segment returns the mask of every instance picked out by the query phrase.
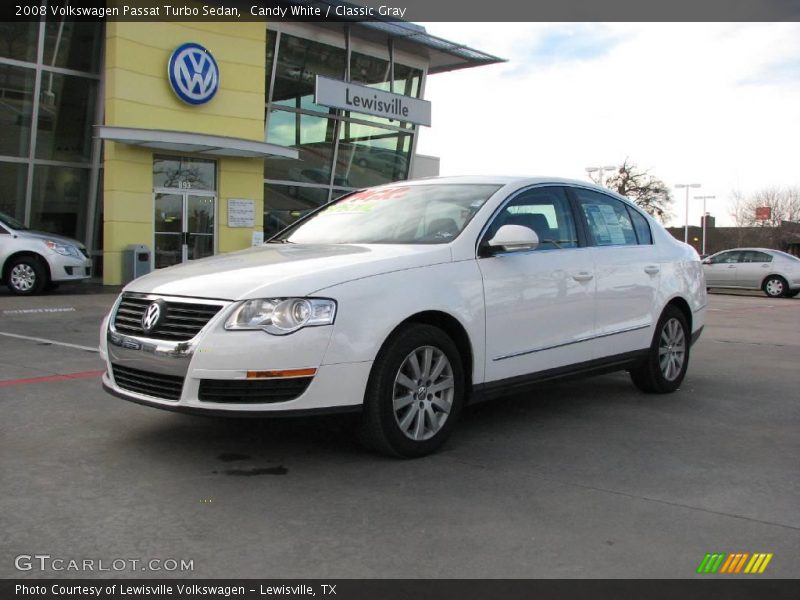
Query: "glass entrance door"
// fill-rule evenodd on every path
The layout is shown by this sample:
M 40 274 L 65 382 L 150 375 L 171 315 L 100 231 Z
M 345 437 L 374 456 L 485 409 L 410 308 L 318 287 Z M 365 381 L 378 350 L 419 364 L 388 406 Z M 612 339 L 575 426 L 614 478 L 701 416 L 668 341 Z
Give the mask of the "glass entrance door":
M 154 268 L 161 268 L 187 261 L 209 256 L 214 253 L 214 235 L 215 195 L 177 190 L 164 190 L 155 193 L 154 202 L 155 246 L 154 257 Z

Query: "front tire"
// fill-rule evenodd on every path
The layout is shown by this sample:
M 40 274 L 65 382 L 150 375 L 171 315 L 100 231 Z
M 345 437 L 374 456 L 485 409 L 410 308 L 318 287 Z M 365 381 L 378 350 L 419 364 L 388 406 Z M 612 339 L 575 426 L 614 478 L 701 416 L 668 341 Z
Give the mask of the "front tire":
M 789 291 L 789 287 L 788 284 L 784 278 L 776 275 L 770 275 L 764 282 L 762 288 L 766 295 L 772 298 L 778 298 L 786 296 Z
M 359 437 L 366 446 L 381 453 L 396 457 L 413 458 L 429 454 L 441 447 L 449 436 L 463 405 L 465 392 L 465 378 L 460 353 L 451 338 L 437 327 L 421 324 L 412 324 L 392 336 L 380 351 L 373 366 L 365 394 L 364 409 L 359 426 Z
M 668 305 L 660 317 L 646 360 L 638 366 L 630 371 L 631 378 L 636 387 L 647 393 L 671 393 L 679 388 L 684 378 L 688 367 L 691 335 L 685 315 L 676 306 Z
M 8 267 L 6 283 L 13 294 L 20 295 L 35 295 L 41 293 L 47 284 L 48 280 L 46 270 L 41 260 L 30 256 L 24 256 L 12 260 Z

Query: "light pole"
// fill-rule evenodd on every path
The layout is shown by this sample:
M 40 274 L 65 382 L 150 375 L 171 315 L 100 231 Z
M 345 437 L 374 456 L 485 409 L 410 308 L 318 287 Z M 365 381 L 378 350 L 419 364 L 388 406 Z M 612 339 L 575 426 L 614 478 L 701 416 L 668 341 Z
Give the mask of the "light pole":
M 694 199 L 703 201 L 702 233 L 702 249 L 701 254 L 706 255 L 706 224 L 707 220 L 706 201 L 708 200 L 715 199 L 715 196 L 711 195 L 706 195 L 702 196 L 695 196 Z
M 599 185 L 603 186 L 603 179 L 605 172 L 615 171 L 618 168 L 615 166 L 604 166 L 602 167 L 586 167 L 585 169 L 591 180 L 591 174 L 595 172 L 599 172 L 599 177 L 598 181 Z
M 684 242 L 688 244 L 688 238 L 689 216 L 689 188 L 697 188 L 701 187 L 701 184 L 695 183 L 689 184 L 676 184 L 676 188 L 680 189 L 685 188 L 686 190 L 686 198 L 685 202 L 686 210 L 685 229 L 685 233 Z

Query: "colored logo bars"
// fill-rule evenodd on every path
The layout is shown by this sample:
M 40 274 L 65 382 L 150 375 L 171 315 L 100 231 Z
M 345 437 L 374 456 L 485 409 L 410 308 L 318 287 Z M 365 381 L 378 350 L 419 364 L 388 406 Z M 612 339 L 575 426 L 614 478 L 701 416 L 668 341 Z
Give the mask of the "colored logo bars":
M 707 553 L 697 569 L 697 574 L 757 574 L 764 573 L 767 566 L 773 557 L 773 553 L 732 553 L 728 554 L 724 553 Z

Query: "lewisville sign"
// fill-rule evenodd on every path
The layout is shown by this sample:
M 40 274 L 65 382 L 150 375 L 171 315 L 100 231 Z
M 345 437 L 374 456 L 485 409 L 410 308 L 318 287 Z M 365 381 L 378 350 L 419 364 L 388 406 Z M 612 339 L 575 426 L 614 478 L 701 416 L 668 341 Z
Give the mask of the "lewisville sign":
M 315 103 L 326 106 L 427 126 L 431 126 L 431 103 L 427 101 L 374 89 L 366 86 L 341 81 L 317 75 L 315 85 Z

